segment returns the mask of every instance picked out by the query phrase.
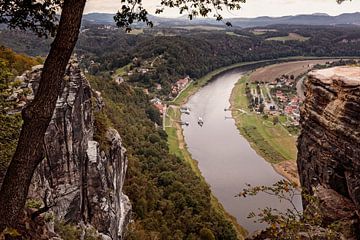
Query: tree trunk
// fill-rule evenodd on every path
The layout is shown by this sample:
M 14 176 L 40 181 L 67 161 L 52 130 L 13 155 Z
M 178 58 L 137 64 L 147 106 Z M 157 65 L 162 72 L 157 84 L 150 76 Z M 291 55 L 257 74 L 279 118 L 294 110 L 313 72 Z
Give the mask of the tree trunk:
M 16 227 L 22 216 L 30 184 L 35 170 L 43 158 L 43 139 L 53 114 L 58 96 L 61 94 L 62 88 L 61 88 L 66 68 L 78 38 L 83 11 L 85 6 L 86 0 L 65 0 L 62 7 L 62 11 L 58 30 L 43 69 L 38 90 L 34 100 L 23 110 L 22 115 L 24 121 L 16 151 L 9 166 L 0 191 L 0 233 L 7 227 Z

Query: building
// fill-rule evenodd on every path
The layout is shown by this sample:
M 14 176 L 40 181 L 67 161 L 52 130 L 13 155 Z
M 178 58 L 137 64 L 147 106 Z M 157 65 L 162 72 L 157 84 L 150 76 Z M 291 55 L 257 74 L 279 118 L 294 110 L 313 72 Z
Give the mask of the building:
M 180 90 L 184 89 L 187 85 L 188 84 L 190 79 L 188 78 L 190 77 L 186 77 L 186 78 L 178 80 L 175 84 Z

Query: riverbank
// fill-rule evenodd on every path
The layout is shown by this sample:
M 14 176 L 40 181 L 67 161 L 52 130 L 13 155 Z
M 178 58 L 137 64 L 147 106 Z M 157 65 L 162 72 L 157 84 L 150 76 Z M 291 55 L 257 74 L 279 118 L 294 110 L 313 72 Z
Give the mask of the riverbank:
M 228 71 L 241 67 L 247 66 L 246 70 L 249 70 L 268 65 L 286 61 L 290 61 L 314 59 L 315 58 L 297 57 L 289 58 L 268 61 L 263 61 L 247 63 L 241 63 L 218 69 L 195 81 L 188 85 L 175 100 L 167 103 L 169 106 L 166 116 L 165 123 L 165 128 L 168 135 L 168 143 L 170 152 L 174 154 L 188 163 L 196 174 L 205 182 L 205 180 L 200 171 L 196 160 L 193 159 L 187 148 L 184 138 L 183 130 L 181 126 L 181 119 L 180 106 L 185 105 L 190 97 L 207 84 L 220 75 Z M 278 173 L 293 181 L 297 181 L 293 174 L 297 174 L 295 161 L 289 161 L 295 159 L 295 158 L 288 157 L 288 161 L 287 158 L 276 161 L 274 161 L 272 165 Z M 227 213 L 217 199 L 216 199 L 212 193 L 212 206 L 218 211 L 222 212 L 234 225 L 237 229 L 239 236 L 244 235 L 245 230 L 237 223 L 236 219 Z M 272 125 L 272 122 L 265 122 L 269 125 Z M 285 128 L 281 130 L 284 131 L 288 134 Z M 268 149 L 273 149 L 271 145 Z M 252 142 L 248 139 L 247 137 L 248 142 Z M 273 173 L 272 168 L 270 173 Z M 274 175 L 278 176 L 275 172 Z M 234 134 L 238 136 L 238 133 Z
M 275 171 L 289 180 L 299 185 L 299 180 L 297 171 L 296 160 L 297 153 L 296 144 L 296 137 L 292 135 L 280 124 L 274 125 L 271 117 L 267 118 L 253 112 L 248 111 L 248 107 L 249 103 L 245 91 L 246 84 L 248 81 L 249 76 L 245 76 L 238 81 L 233 90 L 230 99 L 232 115 L 236 123 L 236 125 L 241 134 L 246 138 L 254 150 L 274 167 Z
M 191 82 L 173 101 L 168 102 L 167 104 L 180 106 L 186 103 L 190 97 L 194 94 L 201 88 L 217 76 L 223 73 L 237 68 L 254 65 L 258 64 L 260 68 L 261 67 L 268 65 L 284 62 L 297 61 L 309 60 L 332 59 L 341 59 L 346 58 L 351 59 L 356 57 L 332 57 L 334 58 L 326 57 L 313 57 L 297 56 L 289 57 L 270 60 L 266 60 L 250 62 L 243 62 L 234 64 L 217 69 L 200 78 L 196 80 Z
M 165 122 L 166 126 L 166 130 L 168 137 L 168 144 L 170 152 L 171 153 L 177 156 L 188 164 L 189 164 L 194 172 L 201 180 L 205 182 L 205 181 L 198 166 L 197 161 L 192 158 L 188 150 L 184 139 L 183 130 L 180 124 L 181 118 L 181 114 L 179 106 L 170 106 L 168 109 L 166 118 Z M 214 210 L 225 217 L 225 219 L 232 223 L 237 233 L 238 240 L 243 240 L 248 233 L 237 221 L 235 217 L 229 214 L 215 196 L 211 192 L 211 203 Z

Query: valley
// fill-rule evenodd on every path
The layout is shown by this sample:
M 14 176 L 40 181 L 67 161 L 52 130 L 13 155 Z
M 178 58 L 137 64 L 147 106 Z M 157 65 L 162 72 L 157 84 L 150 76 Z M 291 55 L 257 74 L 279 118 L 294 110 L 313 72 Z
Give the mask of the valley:
M 316 65 L 320 67 L 324 64 L 339 64 L 339 59 L 326 59 L 297 61 L 289 59 L 280 59 L 276 61 L 292 61 L 265 66 L 272 63 L 262 62 L 234 65 L 213 72 L 207 75 L 195 86 L 190 85 L 174 102 L 169 102 L 169 109 L 166 115 L 166 120 L 165 128 L 168 134 L 168 140 L 170 151 L 186 161 L 199 176 L 203 176 L 205 181 L 210 184 L 214 196 L 229 213 L 237 218 L 237 221 L 251 233 L 261 227 L 243 218 L 252 211 L 245 213 L 239 209 L 251 209 L 255 211 L 259 208 L 263 208 L 265 203 L 270 206 L 280 209 L 290 207 L 285 205 L 278 205 L 277 199 L 272 198 L 268 199 L 263 195 L 256 197 L 247 206 L 245 201 L 234 198 L 233 195 L 247 183 L 256 183 L 252 185 L 261 185 L 270 182 L 274 183 L 283 177 L 300 186 L 299 178 L 296 165 L 296 141 L 297 135 L 290 134 L 287 128 L 283 126 L 286 122 L 286 117 L 279 116 L 280 122 L 274 126 L 272 116 L 266 119 L 249 108 L 249 103 L 245 93 L 245 87 L 260 76 L 267 76 L 269 81 L 273 81 L 278 76 L 294 73 L 296 80 Z M 251 174 L 260 169 L 267 177 L 263 183 L 256 177 L 252 179 Z M 190 112 L 181 114 L 179 106 L 188 108 Z M 200 116 L 205 122 L 201 128 L 196 122 Z M 267 161 L 271 164 L 261 165 L 258 161 Z M 237 127 L 243 137 L 240 137 L 236 127 Z M 226 172 L 226 177 L 219 175 Z M 296 206 L 301 208 L 300 201 Z M 232 156 L 240 156 L 232 160 Z M 225 86 L 229 89 L 225 91 Z
M 333 231 L 331 221 L 344 215 L 329 199 L 339 200 L 355 212 L 357 174 L 358 130 L 358 96 L 357 71 L 346 73 L 348 66 L 358 66 L 360 54 L 360 27 L 355 24 L 343 24 L 347 21 L 356 22 L 357 13 L 335 17 L 320 15 L 304 15 L 273 18 L 233 19 L 233 28 L 199 18 L 190 24 L 185 24 L 183 19 L 162 19 L 151 16 L 155 24 L 152 29 L 137 23 L 132 32 L 126 33 L 110 23 L 108 14 L 89 14 L 84 16 L 78 40 L 61 85 L 61 90 L 49 125 L 43 141 L 45 157 L 35 172 L 27 199 L 23 224 L 34 229 L 20 229 L 20 235 L 34 231 L 33 239 L 40 239 L 41 230 L 62 240 L 85 239 L 168 240 L 243 240 L 255 233 L 266 234 L 287 234 L 287 228 L 300 235 L 310 225 L 300 222 L 312 218 L 303 214 L 303 200 L 300 193 L 301 186 L 305 186 L 311 195 L 315 184 L 330 213 L 325 226 L 321 220 L 312 221 L 310 231 Z M 21 111 L 34 101 L 42 72 L 42 67 L 51 46 L 52 37 L 40 39 L 32 33 L 0 28 L 0 120 L 1 124 L 0 145 L 0 188 L 15 150 L 23 121 Z M 268 195 L 269 185 L 285 181 L 285 196 L 291 196 L 291 202 L 279 201 L 279 191 Z M 286 214 L 295 230 L 272 216 L 269 208 Z M 266 191 L 246 197 L 241 193 L 251 185 Z M 340 154 L 346 162 L 331 167 L 335 153 Z M 254 222 L 258 212 L 272 221 Z M 351 226 L 358 226 L 356 214 L 351 214 Z M 308 19 L 322 23 L 330 21 L 327 25 L 308 24 Z M 355 148 L 347 147 L 348 139 L 354 139 Z M 338 77 L 324 69 L 335 67 Z M 334 140 L 338 134 L 342 137 L 339 143 Z M 50 224 L 36 225 L 38 220 Z

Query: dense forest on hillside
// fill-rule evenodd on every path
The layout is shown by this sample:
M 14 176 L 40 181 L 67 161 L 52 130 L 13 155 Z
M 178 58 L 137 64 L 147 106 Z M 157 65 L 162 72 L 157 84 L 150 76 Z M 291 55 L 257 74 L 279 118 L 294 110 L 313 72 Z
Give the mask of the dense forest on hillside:
M 161 129 L 155 127 L 155 123 L 149 119 L 149 100 L 142 90 L 134 88 L 126 84 L 118 85 L 112 82 L 110 76 L 103 75 L 99 76 L 88 76 L 93 88 L 101 92 L 106 104 L 104 109 L 96 115 L 95 128 L 96 140 L 103 144 L 105 129 L 109 126 L 115 127 L 121 135 L 127 150 L 129 161 L 128 173 L 124 188 L 126 193 L 132 201 L 134 213 L 134 221 L 129 228 L 127 239 L 184 239 L 236 239 L 236 234 L 231 224 L 225 220 L 221 214 L 215 211 L 211 205 L 210 190 L 207 184 L 197 176 L 185 162 L 174 156 L 169 154 L 167 143 L 167 134 Z
M 188 75 L 194 80 L 217 68 L 239 62 L 253 61 L 293 56 L 360 56 L 360 27 L 348 25 L 340 26 L 295 26 L 281 25 L 258 29 L 254 28 L 248 29 L 231 28 L 226 30 L 210 30 L 206 28 L 194 30 L 183 28 L 134 30 L 133 34 L 126 34 L 122 31 L 113 27 L 97 25 L 88 25 L 83 27 L 77 46 L 76 53 L 82 57 L 82 66 L 94 74 L 98 74 L 104 71 L 113 71 L 129 64 L 136 57 L 141 62 L 153 62 L 158 56 L 162 60 L 154 65 L 154 70 L 146 74 L 139 74 L 132 77 L 132 82 L 138 82 L 141 86 L 150 88 L 159 83 L 163 85 L 164 93 L 170 91 L 170 85 L 179 78 Z M 29 34 L 4 31 L 0 33 L 0 43 L 15 48 L 15 50 L 33 55 L 44 55 L 48 50 L 47 40 L 40 40 Z M 289 34 L 295 34 L 307 40 L 285 40 Z M 274 37 L 284 41 L 272 41 Z M 19 39 L 17 42 L 12 39 Z
M 0 47 L 0 182 L 2 179 L 8 164 L 10 161 L 17 144 L 17 139 L 19 135 L 22 122 L 20 114 L 16 114 L 10 115 L 6 114 L 7 110 L 12 107 L 6 100 L 11 94 L 8 90 L 9 86 L 17 85 L 17 81 L 13 81 L 16 76 L 21 75 L 24 71 L 29 70 L 32 66 L 40 63 L 42 59 L 35 59 L 22 54 L 18 54 L 9 49 L 4 47 Z
M 159 114 L 149 103 L 149 99 L 141 89 L 125 84 L 116 85 L 109 75 L 105 73 L 97 76 L 87 75 L 94 90 L 101 91 L 105 104 L 104 110 L 95 113 L 95 140 L 99 141 L 102 148 L 106 148 L 105 131 L 110 126 L 116 128 L 120 133 L 127 151 L 129 162 L 127 177 L 124 188 L 132 203 L 133 209 L 133 222 L 129 228 L 126 239 L 225 239 L 237 239 L 235 230 L 231 223 L 225 220 L 224 216 L 213 208 L 211 204 L 211 198 L 209 186 L 193 172 L 191 168 L 183 161 L 169 153 L 167 143 L 167 134 L 154 124 L 159 121 Z M 8 88 L 16 83 L 15 76 L 41 62 L 33 58 L 18 54 L 6 48 L 0 48 L 0 70 L 1 75 L 0 102 L 1 106 L 0 119 L 0 181 L 15 149 L 20 128 L 22 123 L 20 114 L 10 115 L 6 112 L 10 106 L 6 99 L 9 95 Z M 74 239 L 70 232 L 64 239 Z
M 189 239 L 236 239 L 236 233 L 231 223 L 225 220 L 224 216 L 212 207 L 211 202 L 210 190 L 206 183 L 192 172 L 191 168 L 179 158 L 169 154 L 166 133 L 155 125 L 161 123 L 159 114 L 149 103 L 149 99 L 138 86 L 148 87 L 161 82 L 165 94 L 176 80 L 187 75 L 196 79 L 217 68 L 239 62 L 253 61 L 303 55 L 310 56 L 360 56 L 360 28 L 354 26 L 332 27 L 273 26 L 264 31 L 254 31 L 257 29 L 237 29 L 216 31 L 176 29 L 150 29 L 132 34 L 124 34 L 121 30 L 94 25 L 83 27 L 77 47 L 76 52 L 81 61 L 81 66 L 89 72 L 88 77 L 93 88 L 101 92 L 106 104 L 104 109 L 96 114 L 96 140 L 105 148 L 104 133 L 106 128 L 112 126 L 118 130 L 128 151 L 129 167 L 125 184 L 125 191 L 132 201 L 134 213 L 134 220 L 129 229 L 127 239 Z M 2 110 L 6 107 L 4 91 L 13 78 L 42 60 L 13 53 L 10 49 L 0 48 L 0 74 L 7 74 L 0 77 L 7 80 L 1 82 L 1 94 L 0 99 Z M 0 43 L 33 56 L 46 56 L 50 40 L 36 38 L 31 34 L 7 30 L 0 32 Z M 16 145 L 16 140 L 21 123 L 20 116 L 9 116 L 0 112 L 1 133 L 0 137 L 1 151 L 1 159 L 8 159 L 0 165 L 3 170 Z M 112 80 L 112 73 L 119 68 L 130 65 L 141 65 L 145 63 L 154 67 L 148 74 L 136 74 L 129 78 L 129 83 L 117 84 Z M 268 39 L 276 37 L 286 38 L 291 32 L 308 39 L 304 41 L 293 40 L 274 41 Z

